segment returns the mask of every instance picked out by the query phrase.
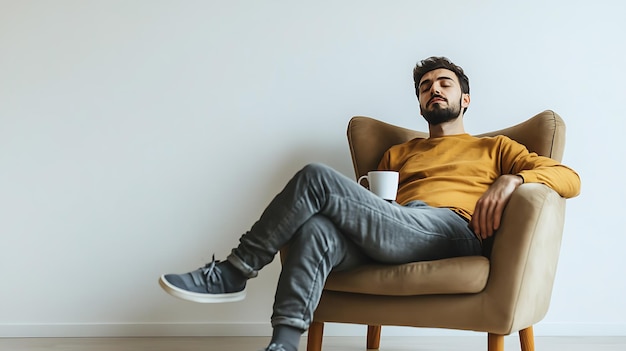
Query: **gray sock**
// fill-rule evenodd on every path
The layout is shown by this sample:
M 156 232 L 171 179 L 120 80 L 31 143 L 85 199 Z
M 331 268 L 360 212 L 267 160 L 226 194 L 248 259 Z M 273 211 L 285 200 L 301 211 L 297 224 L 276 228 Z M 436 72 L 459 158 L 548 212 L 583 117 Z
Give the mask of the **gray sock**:
M 273 332 L 272 338 L 270 343 L 281 344 L 286 351 L 297 351 L 299 346 L 300 338 L 304 331 L 300 329 L 291 326 L 285 325 L 278 325 L 274 327 Z

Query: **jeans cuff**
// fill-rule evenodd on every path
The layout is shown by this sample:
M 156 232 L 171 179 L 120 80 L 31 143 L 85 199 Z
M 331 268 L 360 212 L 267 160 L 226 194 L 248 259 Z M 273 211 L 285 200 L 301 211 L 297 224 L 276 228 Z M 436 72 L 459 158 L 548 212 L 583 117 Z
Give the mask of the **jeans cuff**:
M 277 326 L 278 325 L 285 325 L 289 326 L 305 331 L 308 329 L 310 323 L 308 323 L 301 319 L 295 318 L 278 316 L 274 316 L 273 318 L 272 316 L 271 324 L 273 328 Z
M 227 260 L 243 273 L 247 278 L 253 278 L 257 276 L 259 272 L 255 270 L 251 267 L 235 254 L 234 249 L 231 254 L 227 256 Z

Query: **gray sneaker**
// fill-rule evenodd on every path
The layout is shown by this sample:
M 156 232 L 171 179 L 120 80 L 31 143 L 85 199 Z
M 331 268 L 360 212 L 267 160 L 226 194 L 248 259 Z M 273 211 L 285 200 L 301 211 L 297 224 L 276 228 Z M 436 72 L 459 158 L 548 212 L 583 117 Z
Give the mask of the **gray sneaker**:
M 283 348 L 282 344 L 278 344 L 272 343 L 266 348 L 259 351 L 287 351 Z
M 244 299 L 246 295 L 245 282 L 237 286 L 233 286 L 223 279 L 221 269 L 216 265 L 221 261 L 216 261 L 213 256 L 213 261 L 194 271 L 183 274 L 172 274 L 162 275 L 159 280 L 159 284 L 167 293 L 178 298 L 189 301 L 203 303 L 219 303 L 239 301 Z

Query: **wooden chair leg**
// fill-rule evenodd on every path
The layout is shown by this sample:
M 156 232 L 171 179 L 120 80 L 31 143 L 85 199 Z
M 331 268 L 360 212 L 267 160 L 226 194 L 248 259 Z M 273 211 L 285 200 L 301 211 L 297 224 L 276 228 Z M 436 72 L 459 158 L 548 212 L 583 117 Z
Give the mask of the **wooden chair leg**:
M 534 343 L 534 336 L 533 327 L 531 326 L 527 328 L 519 331 L 520 342 L 522 351 L 533 351 L 535 350 Z
M 504 351 L 504 335 L 501 335 L 489 333 L 488 336 L 488 351 Z
M 309 327 L 308 331 L 307 346 L 307 351 L 321 351 L 322 349 L 323 332 L 324 328 L 324 322 L 317 322 L 313 321 Z
M 367 334 L 367 349 L 375 349 L 375 350 L 379 349 L 380 345 L 380 339 L 382 326 L 380 325 L 368 325 Z

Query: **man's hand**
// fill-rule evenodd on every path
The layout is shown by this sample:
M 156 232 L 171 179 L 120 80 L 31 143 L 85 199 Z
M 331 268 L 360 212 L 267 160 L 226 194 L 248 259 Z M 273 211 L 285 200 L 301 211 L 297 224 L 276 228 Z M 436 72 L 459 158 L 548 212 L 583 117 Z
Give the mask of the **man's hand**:
M 503 211 L 511 196 L 515 189 L 524 182 L 520 176 L 512 175 L 502 175 L 497 179 L 481 197 L 477 202 L 472 218 L 469 225 L 477 235 L 484 239 L 490 237 L 499 228 Z

